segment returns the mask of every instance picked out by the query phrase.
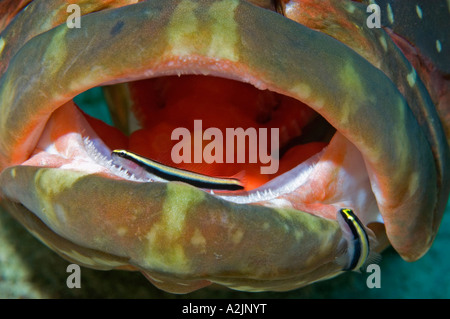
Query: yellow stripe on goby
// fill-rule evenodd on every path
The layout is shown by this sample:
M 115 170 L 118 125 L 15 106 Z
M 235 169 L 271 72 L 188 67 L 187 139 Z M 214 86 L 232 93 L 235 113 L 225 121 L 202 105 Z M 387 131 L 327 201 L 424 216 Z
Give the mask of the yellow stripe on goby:
M 244 187 L 238 179 L 213 177 L 177 168 L 171 167 L 129 151 L 123 150 L 114 150 L 111 155 L 114 163 L 118 164 L 122 167 L 128 169 L 129 167 L 126 161 L 131 161 L 147 172 L 168 181 L 182 181 L 197 187 L 202 188 L 216 190 L 228 190 L 230 191 L 243 189 Z
M 347 271 L 358 270 L 364 265 L 369 255 L 370 249 L 369 238 L 362 223 L 352 210 L 346 208 L 344 209 L 340 209 L 337 216 L 337 219 L 340 225 L 347 243 L 347 252 L 348 260 L 343 269 Z

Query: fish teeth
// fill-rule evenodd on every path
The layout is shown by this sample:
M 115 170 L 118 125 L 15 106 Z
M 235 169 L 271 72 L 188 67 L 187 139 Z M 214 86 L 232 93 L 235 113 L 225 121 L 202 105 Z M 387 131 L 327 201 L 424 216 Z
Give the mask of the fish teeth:
M 119 177 L 129 180 L 139 182 L 145 182 L 132 174 L 124 168 L 116 165 L 113 161 L 111 157 L 104 155 L 109 153 L 109 149 L 103 144 L 103 152 L 100 152 L 97 146 L 89 137 L 85 137 L 83 140 L 85 147 L 86 152 L 89 157 L 98 164 L 106 168 L 113 174 Z

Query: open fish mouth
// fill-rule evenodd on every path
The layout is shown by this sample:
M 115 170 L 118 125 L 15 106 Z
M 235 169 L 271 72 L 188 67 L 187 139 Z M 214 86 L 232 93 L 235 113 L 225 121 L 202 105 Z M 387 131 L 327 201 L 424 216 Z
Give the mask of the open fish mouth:
M 0 176 L 2 203 L 38 238 L 68 260 L 93 268 L 139 270 L 155 285 L 167 291 L 184 293 L 215 283 L 235 289 L 251 291 L 292 289 L 335 276 L 344 270 L 339 260 L 346 251 L 342 250 L 343 232 L 335 217 L 340 208 L 351 208 L 376 237 L 371 249 L 381 251 L 389 242 L 405 260 L 415 260 L 424 254 L 433 241 L 448 197 L 448 148 L 434 108 L 426 107 L 434 129 L 418 120 L 418 111 L 383 71 L 341 42 L 270 11 L 242 1 L 170 1 L 148 1 L 82 16 L 80 29 L 71 29 L 62 24 L 30 39 L 15 53 L 1 79 L 0 160 L 3 170 Z M 207 176 L 234 176 L 243 170 L 244 190 L 228 191 L 196 187 L 185 182 L 161 181 L 134 174 L 129 167 L 113 161 L 111 151 L 125 149 L 171 166 L 171 132 L 178 127 L 189 127 L 201 119 L 204 128 L 218 127 L 223 131 L 231 127 L 279 128 L 279 170 L 273 175 L 260 175 L 262 163 L 177 165 Z M 83 113 L 73 102 L 74 97 L 96 86 L 105 87 L 114 124 L 110 126 Z

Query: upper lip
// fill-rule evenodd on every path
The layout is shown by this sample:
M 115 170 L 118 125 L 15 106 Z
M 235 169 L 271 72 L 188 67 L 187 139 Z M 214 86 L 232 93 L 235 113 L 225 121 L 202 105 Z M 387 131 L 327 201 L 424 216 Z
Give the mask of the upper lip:
M 213 74 L 248 82 L 259 88 L 267 88 L 303 101 L 327 119 L 358 151 L 355 156 L 361 154 L 378 208 L 384 220 L 390 241 L 404 258 L 414 260 L 424 253 L 431 243 L 438 223 L 428 212 L 440 209 L 437 169 L 428 142 L 403 97 L 384 74 L 350 49 L 333 39 L 276 15 L 241 2 L 241 10 L 234 18 L 240 31 L 228 35 L 221 41 L 214 41 L 226 35 L 211 27 L 211 33 L 196 33 L 196 40 L 183 47 L 176 47 L 184 39 L 191 39 L 192 34 L 180 32 L 176 42 L 170 42 L 170 10 L 154 1 L 147 1 L 115 10 L 98 12 L 84 17 L 82 31 L 70 30 L 62 25 L 29 40 L 15 56 L 1 80 L 0 102 L 4 105 L 13 105 L 0 117 L 1 143 L 0 163 L 4 166 L 23 163 L 30 157 L 52 112 L 80 93 L 94 86 L 168 74 L 197 73 Z M 67 180 L 71 180 L 74 198 L 81 201 L 84 187 L 101 187 L 109 192 L 98 196 L 105 202 L 114 200 L 114 196 L 128 196 L 117 191 L 133 190 L 136 203 L 158 211 L 163 204 L 156 198 L 146 198 L 141 187 L 95 176 L 88 180 L 87 176 L 69 173 Z M 36 187 L 35 170 L 26 172 L 14 167 L 1 174 L 0 184 L 5 197 L 20 201 L 27 201 L 16 191 L 25 185 Z M 93 244 L 78 237 L 77 231 L 72 228 L 63 231 L 59 222 L 35 212 L 48 225 L 79 244 L 88 246 Z M 120 256 L 126 255 L 141 268 L 155 264 L 141 258 L 137 252 L 125 252 L 120 248 L 111 249 L 108 243 L 101 243 L 94 249 L 103 249 Z M 323 227 L 328 227 L 333 240 L 324 250 L 330 255 L 320 257 L 324 265 L 328 264 L 339 233 L 338 227 L 324 220 Z M 237 215 L 241 208 L 210 200 L 212 213 L 218 206 L 230 212 L 229 218 L 245 228 Z M 267 216 L 268 208 L 258 207 L 259 217 L 251 221 L 261 223 L 265 217 L 272 227 L 276 227 L 274 217 Z M 173 192 L 184 190 L 189 193 L 186 205 L 199 196 L 197 192 L 176 186 Z M 161 186 L 145 186 L 151 194 L 165 191 Z M 304 255 L 291 258 L 291 266 L 307 263 L 299 260 Z M 320 234 L 309 234 L 311 241 L 320 241 Z M 117 32 L 117 12 L 120 12 L 121 29 Z M 265 28 L 268 20 L 278 27 Z M 37 204 L 31 201 L 28 208 L 35 209 Z M 20 174 L 29 184 L 17 180 Z M 109 222 L 118 228 L 119 220 Z M 295 270 L 289 269 L 293 276 L 299 275 Z M 91 207 L 98 207 L 94 202 L 88 201 Z M 129 44 L 131 32 L 133 36 L 133 44 Z M 256 14 L 247 14 L 255 10 L 261 10 Z M 83 225 L 72 219 L 73 225 Z M 210 215 L 219 219 L 217 212 Z M 171 263 L 163 258 L 159 262 Z M 97 24 L 98 18 L 105 23 Z M 299 227 L 299 221 L 292 222 Z

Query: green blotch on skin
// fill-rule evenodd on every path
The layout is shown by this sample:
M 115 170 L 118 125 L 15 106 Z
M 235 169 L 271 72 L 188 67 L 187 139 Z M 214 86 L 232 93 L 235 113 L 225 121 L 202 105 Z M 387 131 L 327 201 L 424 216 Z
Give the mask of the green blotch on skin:
M 185 0 L 179 4 L 173 13 L 168 30 L 167 39 L 172 49 L 171 53 L 178 56 L 188 55 L 191 51 L 194 42 L 193 40 L 197 35 L 199 28 L 199 23 L 195 13 L 198 4 L 189 0 Z
M 162 215 L 159 221 L 152 226 L 146 237 L 148 241 L 148 258 L 147 263 L 150 268 L 179 273 L 189 273 L 191 266 L 191 260 L 185 255 L 185 245 L 183 237 L 186 228 L 185 223 L 188 212 L 204 200 L 205 196 L 204 192 L 193 187 L 178 183 L 167 183 L 167 188 L 166 197 L 162 209 Z
M 354 101 L 371 101 L 372 99 L 370 91 L 366 89 L 364 84 L 364 79 L 361 78 L 360 72 L 349 60 L 343 67 L 340 73 L 339 72 L 339 77 L 342 87 L 341 89 L 345 92 L 352 92 L 352 94 L 349 94 L 342 102 L 340 106 L 339 113 L 339 119 L 341 124 L 345 124 L 352 123 L 353 118 L 356 112 L 358 111 L 359 105 L 356 105 Z
M 204 200 L 205 193 L 197 189 L 182 184 L 174 183 L 167 183 L 167 197 L 163 205 L 163 214 L 162 221 L 165 225 L 165 229 L 174 237 L 178 237 L 183 232 L 186 214 L 191 208 Z
M 211 26 L 212 36 L 208 54 L 214 57 L 226 59 L 236 62 L 239 58 L 237 47 L 239 40 L 238 26 L 234 16 L 234 12 L 239 3 L 238 1 L 220 1 L 213 4 L 209 10 L 209 14 L 213 18 L 214 22 Z
M 57 206 L 57 198 L 63 193 L 73 188 L 78 179 L 86 175 L 82 173 L 55 169 L 43 169 L 38 171 L 34 178 L 35 188 L 36 193 L 35 197 L 39 200 L 41 209 L 41 214 L 40 218 L 47 222 L 50 227 L 60 228 L 61 221 L 58 217 L 55 208 L 60 207 L 61 212 L 65 211 L 62 206 Z M 77 176 L 79 178 L 74 178 L 73 176 Z
M 58 72 L 66 66 L 66 68 L 68 63 L 67 58 L 67 51 L 65 41 L 66 36 L 67 28 L 60 28 L 55 34 L 50 44 L 47 49 L 44 57 L 44 61 L 41 61 L 42 64 L 47 65 L 52 65 L 52 68 L 45 68 L 48 70 L 54 70 L 55 73 Z
M 0 54 L 1 54 L 4 48 L 6 43 L 5 44 L 5 40 L 1 37 L 0 38 Z

